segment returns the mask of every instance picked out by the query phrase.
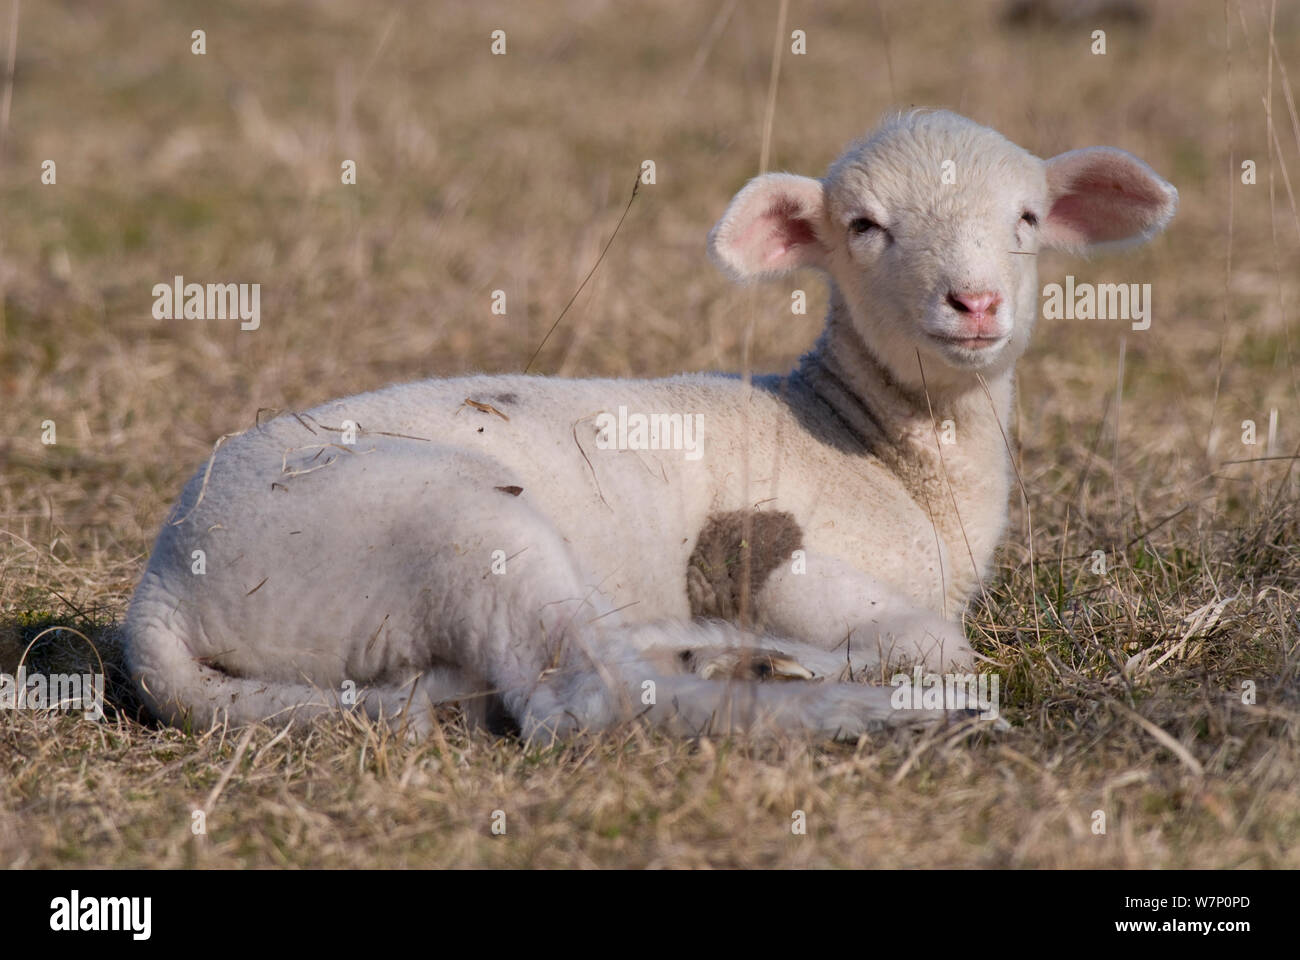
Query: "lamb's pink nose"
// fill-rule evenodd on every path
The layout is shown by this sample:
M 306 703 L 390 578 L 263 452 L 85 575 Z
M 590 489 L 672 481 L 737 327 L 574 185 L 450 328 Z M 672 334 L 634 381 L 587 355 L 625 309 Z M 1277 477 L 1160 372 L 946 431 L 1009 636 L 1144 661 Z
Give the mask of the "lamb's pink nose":
M 995 292 L 962 292 L 950 291 L 947 298 L 950 305 L 959 312 L 972 314 L 974 318 L 980 318 L 987 314 L 994 313 L 1001 302 L 1001 296 Z

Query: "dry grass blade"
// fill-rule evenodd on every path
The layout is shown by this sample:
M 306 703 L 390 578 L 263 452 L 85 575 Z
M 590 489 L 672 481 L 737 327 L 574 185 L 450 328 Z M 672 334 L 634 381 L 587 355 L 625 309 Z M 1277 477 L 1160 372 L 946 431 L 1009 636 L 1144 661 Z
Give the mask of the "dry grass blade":
M 1118 712 L 1142 728 L 1154 739 L 1173 753 L 1196 777 L 1204 776 L 1204 769 L 1186 747 L 1164 730 L 1127 707 L 1112 700 L 1109 705 Z

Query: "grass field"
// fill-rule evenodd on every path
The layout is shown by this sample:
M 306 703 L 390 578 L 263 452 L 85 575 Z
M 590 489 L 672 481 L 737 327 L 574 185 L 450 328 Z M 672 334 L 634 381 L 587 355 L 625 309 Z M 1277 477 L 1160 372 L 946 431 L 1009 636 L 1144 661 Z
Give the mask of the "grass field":
M 1300 419 L 1300 218 L 1299 5 L 1291 0 L 1159 0 L 1008 24 L 1005 2 L 789 2 L 778 83 L 771 85 L 780 2 L 253 2 L 0 2 L 0 129 L 0 670 L 106 667 L 115 710 L 107 723 L 32 711 L 0 710 L 0 864 L 8 866 L 867 866 L 1300 867 Z M 826 296 L 815 276 L 739 292 L 706 262 L 703 238 L 736 189 L 759 170 L 770 106 L 769 167 L 814 175 L 888 109 L 943 105 L 995 127 L 1042 156 L 1101 142 L 1133 150 L 1180 189 L 1181 209 L 1166 236 L 1124 256 L 1041 257 L 1040 281 L 1150 282 L 1156 309 L 1149 331 L 1120 322 L 1044 321 L 1020 368 L 1014 440 L 1027 499 L 1017 496 L 995 579 L 966 617 L 976 648 L 998 665 L 1009 732 L 880 733 L 853 745 L 666 740 L 635 729 L 545 749 L 468 730 L 452 712 L 430 740 L 411 744 L 349 717 L 304 732 L 159 729 L 144 720 L 123 681 L 113 635 L 167 508 L 218 437 L 253 425 L 260 409 L 300 409 L 335 396 L 429 375 L 522 369 L 609 239 L 642 161 L 655 160 L 657 184 L 641 188 L 608 255 L 540 353 L 534 369 L 555 374 L 649 376 L 701 369 L 784 371 L 815 337 Z M 261 329 L 241 332 L 237 321 L 154 320 L 151 288 L 174 277 L 262 283 Z M 791 286 L 809 290 L 809 316 L 790 316 Z M 508 315 L 490 313 L 492 290 L 508 291 Z M 791 54 L 792 30 L 806 31 L 807 54 Z M 356 161 L 356 185 L 340 183 L 341 162 Z M 489 52 L 496 29 L 506 31 L 507 54 Z M 791 834 L 795 810 L 807 814 L 807 835 Z M 193 30 L 205 30 L 206 54 L 191 53 Z M 1095 29 L 1106 30 L 1106 54 L 1091 53 Z M 505 811 L 507 834 L 492 835 L 494 810 Z M 206 812 L 206 835 L 192 833 L 193 811 Z M 56 183 L 41 183 L 43 161 L 56 162 Z

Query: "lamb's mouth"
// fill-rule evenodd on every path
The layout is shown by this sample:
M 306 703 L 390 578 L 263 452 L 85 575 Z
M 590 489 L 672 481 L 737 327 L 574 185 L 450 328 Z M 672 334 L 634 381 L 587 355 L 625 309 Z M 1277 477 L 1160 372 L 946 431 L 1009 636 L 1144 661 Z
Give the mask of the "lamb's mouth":
M 976 351 L 989 350 L 1002 344 L 1008 339 L 1009 335 L 982 336 L 972 337 L 953 337 L 930 333 L 931 338 L 946 346 Z

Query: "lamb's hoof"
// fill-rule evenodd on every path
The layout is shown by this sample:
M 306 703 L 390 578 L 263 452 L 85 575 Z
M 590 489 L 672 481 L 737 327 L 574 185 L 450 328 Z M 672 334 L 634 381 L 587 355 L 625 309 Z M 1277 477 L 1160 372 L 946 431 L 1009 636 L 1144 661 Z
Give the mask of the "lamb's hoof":
M 726 679 L 760 681 L 777 680 L 810 680 L 815 678 L 814 674 L 793 658 L 774 651 L 756 648 L 733 648 L 724 650 L 698 651 L 694 650 L 682 651 L 682 658 L 688 667 L 702 679 Z

